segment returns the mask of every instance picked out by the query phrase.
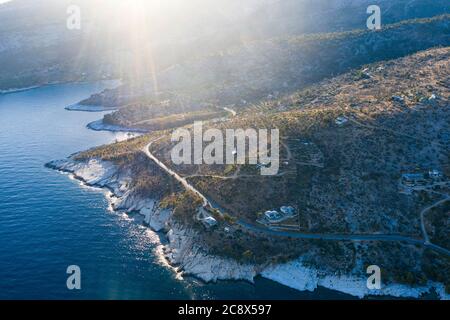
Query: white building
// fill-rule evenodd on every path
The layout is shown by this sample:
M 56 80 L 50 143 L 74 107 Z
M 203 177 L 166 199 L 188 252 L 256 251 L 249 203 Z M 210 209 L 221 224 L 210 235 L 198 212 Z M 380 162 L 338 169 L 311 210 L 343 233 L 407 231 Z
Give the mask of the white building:
M 338 117 L 335 121 L 335 122 L 338 126 L 342 126 L 346 124 L 348 122 L 348 118 L 344 117 L 345 116 L 342 116 Z
M 443 176 L 441 172 L 435 169 L 431 170 L 430 170 L 428 174 L 431 179 L 439 179 L 443 177 L 441 176 Z
M 280 209 L 281 212 L 286 216 L 294 216 L 295 214 L 295 209 L 291 206 L 282 206 Z
M 280 208 L 280 212 L 274 210 L 266 211 L 264 215 L 265 220 L 270 223 L 279 223 L 290 218 L 295 216 L 296 212 L 294 208 L 290 206 L 284 206 Z
M 269 222 L 278 221 L 281 217 L 280 213 L 279 213 L 276 211 L 266 211 L 264 215 L 265 217 Z
M 203 223 L 204 223 L 206 227 L 211 228 L 217 225 L 218 223 L 216 219 L 211 216 L 209 216 L 203 219 Z

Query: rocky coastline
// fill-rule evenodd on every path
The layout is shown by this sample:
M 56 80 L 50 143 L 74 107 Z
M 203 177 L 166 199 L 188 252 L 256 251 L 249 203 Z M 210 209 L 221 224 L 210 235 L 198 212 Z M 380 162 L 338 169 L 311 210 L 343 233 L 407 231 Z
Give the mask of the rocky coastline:
M 159 199 L 144 199 L 136 194 L 129 187 L 131 181 L 130 172 L 122 171 L 111 162 L 94 159 L 87 161 L 75 161 L 72 157 L 65 160 L 52 161 L 45 166 L 49 168 L 70 174 L 87 186 L 106 189 L 110 192 L 111 210 L 128 213 L 137 212 L 142 215 L 145 224 L 160 235 L 161 241 L 161 248 L 160 252 L 165 263 L 181 276 L 193 276 L 205 282 L 215 282 L 221 280 L 239 280 L 253 282 L 256 276 L 261 276 L 300 291 L 315 291 L 319 286 L 338 291 L 360 298 L 384 295 L 405 298 L 419 298 L 423 295 L 434 291 L 440 299 L 446 300 L 450 299 L 449 295 L 445 293 L 444 284 L 430 282 L 427 286 L 413 288 L 402 284 L 387 284 L 380 290 L 371 290 L 367 289 L 365 278 L 357 275 L 331 275 L 323 274 L 318 270 L 302 265 L 302 258 L 283 264 L 264 267 L 239 263 L 233 260 L 209 254 L 205 249 L 198 245 L 196 240 L 199 235 L 193 230 L 172 219 L 172 210 L 159 208 Z

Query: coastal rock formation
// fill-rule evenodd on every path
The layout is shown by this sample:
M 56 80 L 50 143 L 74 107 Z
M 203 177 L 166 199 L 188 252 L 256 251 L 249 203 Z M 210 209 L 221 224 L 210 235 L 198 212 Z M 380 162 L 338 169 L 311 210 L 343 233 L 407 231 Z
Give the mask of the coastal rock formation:
M 319 271 L 309 267 L 305 267 L 300 257 L 300 259 L 284 264 L 269 267 L 262 271 L 261 276 L 301 291 L 314 291 L 318 286 L 338 291 L 361 298 L 369 296 L 389 296 L 407 298 L 418 298 L 425 294 L 435 291 L 441 300 L 450 300 L 450 295 L 445 293 L 445 289 L 443 284 L 432 282 L 431 281 L 425 286 L 413 287 L 401 284 L 383 284 L 381 290 L 369 290 L 366 284 L 367 279 L 363 277 L 355 275 L 339 275 L 321 274 Z
M 116 173 L 117 171 L 114 165 L 109 162 L 93 159 L 87 162 L 80 162 L 61 160 L 51 162 L 46 166 L 52 168 L 65 172 L 68 172 L 74 174 L 74 176 L 89 185 L 94 185 L 102 187 L 106 185 Z
M 196 235 L 194 231 L 177 223 L 173 223 L 170 230 L 167 234 L 169 242 L 164 251 L 166 257 L 171 264 L 177 266 L 186 274 L 195 276 L 207 282 L 221 280 L 244 280 L 252 282 L 254 278 L 257 274 L 255 266 L 246 264 L 240 264 L 230 259 L 212 256 L 203 250 L 200 246 L 196 245 Z

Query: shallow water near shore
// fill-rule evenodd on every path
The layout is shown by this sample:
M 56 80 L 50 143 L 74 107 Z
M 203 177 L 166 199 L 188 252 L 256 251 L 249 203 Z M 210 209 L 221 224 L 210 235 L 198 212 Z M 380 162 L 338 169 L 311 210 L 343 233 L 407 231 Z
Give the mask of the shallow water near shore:
M 80 186 L 78 182 L 43 166 L 49 161 L 64 158 L 76 152 L 123 138 L 124 133 L 97 132 L 87 129 L 86 124 L 101 118 L 104 113 L 70 112 L 63 109 L 114 83 L 104 82 L 95 84 L 56 85 L 0 96 L 0 268 L 0 299 L 337 299 L 346 299 L 351 297 L 331 290 L 319 289 L 314 292 L 300 292 L 258 277 L 255 284 L 240 282 L 220 282 L 216 284 L 205 284 L 191 277 L 180 281 L 171 270 L 160 263 L 160 258 L 153 252 L 157 246 L 157 236 L 150 231 L 126 216 L 108 211 L 108 202 L 103 191 Z M 66 287 L 66 268 L 70 265 L 77 265 L 81 267 L 82 287 L 81 291 L 69 291 Z

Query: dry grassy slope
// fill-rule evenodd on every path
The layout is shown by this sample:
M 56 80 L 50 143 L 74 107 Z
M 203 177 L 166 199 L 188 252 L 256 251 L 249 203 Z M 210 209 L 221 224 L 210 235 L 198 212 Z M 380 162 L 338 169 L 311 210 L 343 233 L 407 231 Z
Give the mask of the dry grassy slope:
M 274 208 L 283 204 L 299 204 L 302 212 L 302 229 L 310 231 L 339 232 L 377 232 L 419 235 L 419 211 L 430 199 L 418 195 L 408 196 L 398 194 L 398 179 L 403 172 L 436 168 L 445 171 L 448 164 L 449 150 L 450 115 L 448 101 L 448 78 L 450 67 L 450 48 L 443 48 L 423 52 L 406 58 L 369 66 L 367 72 L 372 76 L 368 79 L 360 79 L 358 73 L 349 73 L 278 101 L 267 103 L 258 115 L 257 110 L 242 115 L 229 122 L 215 125 L 223 129 L 228 128 L 268 127 L 281 129 L 282 136 L 314 142 L 324 156 L 324 168 L 294 164 L 303 155 L 294 152 L 294 157 L 287 166 L 283 166 L 281 170 L 295 173 L 280 177 L 258 177 L 226 180 L 206 177 L 192 179 L 199 187 L 234 214 L 254 220 L 258 212 Z M 154 147 L 170 166 L 169 153 L 171 149 L 169 141 L 161 141 Z M 200 169 L 203 174 L 224 175 L 225 166 L 209 167 L 203 165 Z M 335 125 L 334 120 L 340 115 L 352 117 L 359 122 L 342 127 Z M 186 175 L 198 173 L 199 168 L 195 166 L 180 166 L 175 169 Z M 404 96 L 405 102 L 403 106 L 391 100 L 393 95 Z M 431 103 L 428 99 L 433 93 L 438 98 Z M 287 142 L 291 149 L 295 149 L 297 142 Z
M 401 59 L 368 66 L 366 72 L 372 76 L 364 80 L 359 72 L 349 73 L 281 100 L 266 103 L 257 117 L 254 110 L 224 125 L 230 127 L 264 126 L 281 129 L 283 136 L 313 141 L 320 149 L 325 157 L 324 169 L 298 165 L 298 175 L 273 178 L 246 178 L 241 180 L 197 179 L 197 185 L 214 199 L 237 215 L 253 220 L 257 211 L 273 208 L 283 204 L 298 204 L 301 211 L 302 230 L 314 232 L 399 233 L 420 237 L 419 212 L 438 197 L 421 194 L 407 196 L 398 194 L 397 180 L 401 173 L 419 168 L 423 170 L 436 167 L 448 172 L 450 141 L 449 82 L 450 66 L 450 47 L 426 51 Z M 354 252 L 342 243 L 336 243 L 337 247 L 322 247 L 324 244 L 298 243 L 304 250 L 291 248 L 283 252 L 287 255 L 303 254 L 312 265 L 334 271 L 343 271 L 358 260 L 363 266 L 376 261 L 390 281 L 412 284 L 423 283 L 427 280 L 436 280 L 448 285 L 450 265 L 447 258 L 432 252 L 400 244 L 373 243 L 354 246 Z M 445 247 L 449 247 L 447 207 L 432 213 L 427 223 L 433 239 Z M 333 123 L 336 117 L 344 114 L 357 120 L 366 127 L 352 123 L 344 127 L 338 127 Z M 391 100 L 393 95 L 403 96 L 405 102 L 402 106 Z M 251 247 L 264 257 L 271 257 L 269 249 L 277 248 L 272 242 L 266 254 Z M 343 261 L 348 261 L 347 265 L 337 266 Z M 436 100 L 427 100 L 434 93 Z
M 223 128 L 271 127 L 280 129 L 283 136 L 313 141 L 324 155 L 324 169 L 298 165 L 298 175 L 273 178 L 244 178 L 236 180 L 201 178 L 192 179 L 211 197 L 217 200 L 234 214 L 253 220 L 257 212 L 286 203 L 298 203 L 301 210 L 302 227 L 305 231 L 342 232 L 369 232 L 400 233 L 420 236 L 419 211 L 431 201 L 430 197 L 400 195 L 397 191 L 397 179 L 401 171 L 419 167 L 442 166 L 448 162 L 449 150 L 445 134 L 449 132 L 450 116 L 448 98 L 450 47 L 422 52 L 402 59 L 370 65 L 366 71 L 371 74 L 371 78 L 363 79 L 360 72 L 349 73 L 276 101 L 270 101 L 230 121 L 214 125 Z M 375 263 L 382 267 L 386 282 L 393 281 L 414 284 L 435 280 L 449 284 L 450 262 L 443 256 L 422 248 L 396 243 L 373 242 L 360 244 L 283 239 L 260 236 L 240 230 L 227 234 L 220 228 L 213 232 L 206 232 L 199 223 L 193 220 L 194 212 L 191 200 L 173 195 L 163 200 L 163 204 L 176 208 L 176 217 L 199 232 L 196 242 L 210 252 L 242 261 L 249 261 L 259 264 L 285 261 L 302 255 L 306 262 L 328 272 L 354 272 L 364 274 L 364 266 Z M 140 149 L 159 132 L 133 140 L 100 148 L 81 155 L 85 157 L 105 156 L 110 160 L 122 162 L 126 158 L 126 165 L 151 172 L 160 171 L 142 165 Z M 168 157 L 170 132 L 164 132 L 166 139 L 153 144 L 153 152 L 178 172 L 185 174 L 197 173 L 199 168 L 191 166 L 174 167 Z M 430 234 L 442 245 L 447 244 L 445 219 L 438 218 L 432 212 L 428 225 L 432 229 Z M 334 123 L 335 118 L 342 114 L 355 117 L 365 125 L 382 126 L 385 130 L 363 127 L 352 123 L 344 127 L 337 127 Z M 201 172 L 224 174 L 224 166 L 201 167 Z M 393 103 L 391 95 L 404 95 L 404 107 Z M 433 104 L 420 98 L 435 94 L 438 98 Z M 443 228 L 432 224 L 436 221 L 443 224 Z M 288 147 L 295 148 L 292 141 Z M 242 167 L 243 172 L 252 171 Z
M 238 84 L 245 85 L 247 89 L 272 91 L 281 90 L 285 87 L 295 87 L 333 74 L 337 74 L 359 65 L 389 58 L 396 58 L 437 45 L 448 45 L 449 15 L 428 19 L 409 20 L 401 23 L 385 26 L 380 32 L 374 32 L 363 30 L 295 37 L 289 37 L 252 42 L 243 44 L 207 58 L 194 60 L 167 70 L 159 76 L 158 83 L 161 89 L 166 87 L 186 89 L 190 87 L 195 88 L 205 86 L 207 90 L 212 90 L 216 84 L 216 94 L 233 94 L 225 90 L 244 91 L 236 86 Z M 213 88 L 207 87 L 213 83 Z

